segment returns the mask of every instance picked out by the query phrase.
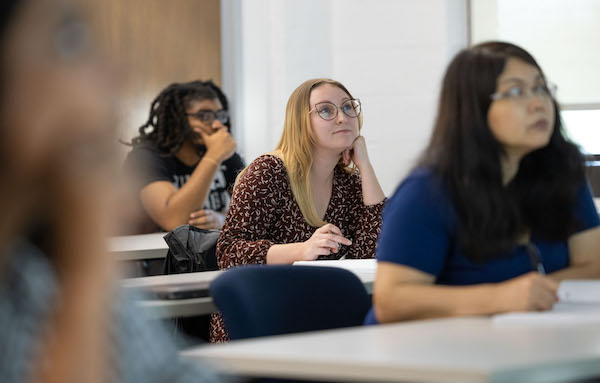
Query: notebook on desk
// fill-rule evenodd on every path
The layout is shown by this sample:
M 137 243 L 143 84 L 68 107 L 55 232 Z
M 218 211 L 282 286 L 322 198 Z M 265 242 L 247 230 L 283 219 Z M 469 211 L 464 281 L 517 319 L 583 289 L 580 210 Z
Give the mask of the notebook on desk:
M 558 295 L 560 302 L 585 303 L 595 303 L 600 305 L 600 280 L 565 280 L 560 283 L 558 291 Z
M 376 259 L 343 259 L 339 260 L 327 260 L 305 261 L 298 261 L 294 262 L 294 265 L 314 266 L 324 266 L 344 268 L 352 272 L 364 281 L 367 280 L 374 280 L 377 268 L 377 263 Z
M 498 325 L 529 324 L 550 325 L 600 324 L 600 280 L 565 280 L 560 283 L 557 294 L 559 298 L 559 302 L 550 310 L 542 312 L 518 312 L 499 314 L 493 316 L 493 324 Z

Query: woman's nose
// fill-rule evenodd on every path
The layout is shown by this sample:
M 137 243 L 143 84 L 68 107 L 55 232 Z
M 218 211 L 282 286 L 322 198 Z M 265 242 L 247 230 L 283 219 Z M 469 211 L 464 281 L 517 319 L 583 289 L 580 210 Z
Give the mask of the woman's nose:
M 532 112 L 534 112 L 545 109 L 545 108 L 549 101 L 547 98 L 539 95 L 531 94 L 527 101 L 528 110 Z
M 342 112 L 341 107 L 338 111 L 336 118 L 336 123 L 339 123 L 337 124 L 344 122 L 346 118 L 345 114 Z

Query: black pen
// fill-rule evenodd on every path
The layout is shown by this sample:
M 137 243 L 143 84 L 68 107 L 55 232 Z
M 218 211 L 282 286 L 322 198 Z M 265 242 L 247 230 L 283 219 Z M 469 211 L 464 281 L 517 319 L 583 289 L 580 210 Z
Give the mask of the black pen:
M 526 245 L 526 249 L 527 251 L 533 268 L 537 270 L 541 275 L 545 275 L 546 273 L 541 259 L 541 255 L 538 248 L 531 242 Z

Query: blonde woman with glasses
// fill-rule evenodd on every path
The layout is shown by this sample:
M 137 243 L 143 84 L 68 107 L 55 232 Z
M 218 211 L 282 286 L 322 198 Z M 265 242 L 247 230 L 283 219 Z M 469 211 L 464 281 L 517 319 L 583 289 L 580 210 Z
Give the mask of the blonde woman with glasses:
M 221 269 L 244 264 L 288 264 L 302 260 L 353 258 L 373 258 L 381 223 L 381 215 L 385 198 L 369 159 L 364 138 L 360 134 L 362 124 L 361 103 L 339 82 L 327 79 L 312 79 L 301 84 L 292 94 L 287 105 L 283 134 L 274 152 L 260 156 L 241 173 L 235 186 L 230 207 L 217 247 L 217 258 Z M 214 342 L 228 340 L 220 319 L 217 314 L 213 319 L 211 337 Z

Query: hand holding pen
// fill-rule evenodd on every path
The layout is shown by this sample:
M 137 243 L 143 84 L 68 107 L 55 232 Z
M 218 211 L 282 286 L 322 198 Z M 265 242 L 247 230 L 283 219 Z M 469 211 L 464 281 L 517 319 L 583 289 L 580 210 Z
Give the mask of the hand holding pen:
M 350 240 L 344 237 L 340 229 L 334 225 L 330 224 L 326 224 L 316 230 L 308 240 L 302 243 L 303 250 L 302 253 L 302 260 L 314 260 L 320 256 L 338 252 L 340 245 L 346 245 L 348 246 L 352 244 Z
M 551 309 L 558 300 L 557 293 L 558 287 L 558 283 L 545 275 L 545 270 L 539 250 L 533 243 L 529 242 L 524 247 L 532 267 L 533 271 L 528 273 L 496 285 L 498 292 L 498 312 L 523 311 L 539 311 Z
M 538 273 L 542 275 L 546 275 L 545 269 L 543 265 L 541 255 L 539 250 L 537 246 L 530 242 L 525 246 L 531 263 L 534 270 L 537 270 Z

